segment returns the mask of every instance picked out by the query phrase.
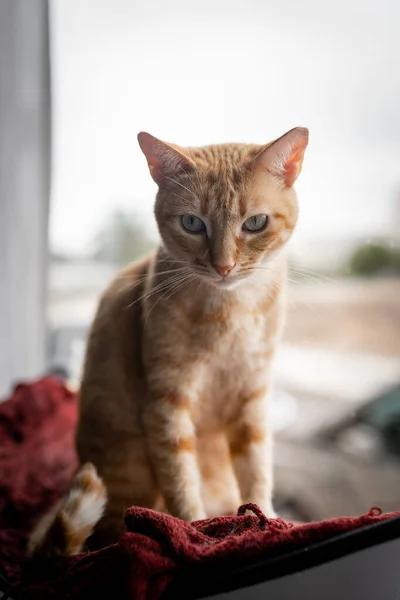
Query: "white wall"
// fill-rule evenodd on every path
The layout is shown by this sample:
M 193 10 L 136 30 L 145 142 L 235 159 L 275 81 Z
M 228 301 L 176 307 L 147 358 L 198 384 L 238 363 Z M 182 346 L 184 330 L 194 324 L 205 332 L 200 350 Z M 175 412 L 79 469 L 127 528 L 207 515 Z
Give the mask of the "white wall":
M 45 284 L 49 198 L 50 162 L 50 101 L 49 82 L 47 0 L 0 0 L 0 397 L 8 392 L 12 384 L 18 380 L 32 378 L 42 374 L 45 363 Z

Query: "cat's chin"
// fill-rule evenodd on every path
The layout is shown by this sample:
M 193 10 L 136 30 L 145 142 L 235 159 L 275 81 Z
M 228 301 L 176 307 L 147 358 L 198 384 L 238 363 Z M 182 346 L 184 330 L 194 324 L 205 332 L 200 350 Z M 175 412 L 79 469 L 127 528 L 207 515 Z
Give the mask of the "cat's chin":
M 213 287 L 222 291 L 228 291 L 232 290 L 236 288 L 243 282 L 243 278 L 227 278 L 221 279 L 211 278 L 207 278 L 207 283 L 213 286 Z

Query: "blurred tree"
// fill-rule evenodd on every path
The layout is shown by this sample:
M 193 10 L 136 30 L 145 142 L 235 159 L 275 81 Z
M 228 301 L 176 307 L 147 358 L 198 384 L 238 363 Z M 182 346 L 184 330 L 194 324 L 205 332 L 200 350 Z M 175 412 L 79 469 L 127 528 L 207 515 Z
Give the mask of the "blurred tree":
M 148 233 L 145 226 L 135 216 L 120 209 L 116 209 L 106 220 L 106 222 L 102 229 L 98 232 L 93 241 L 94 252 L 92 257 L 96 260 L 108 262 L 120 266 L 127 264 L 148 253 L 155 248 L 156 242 Z
M 363 276 L 370 276 L 384 272 L 400 273 L 400 250 L 381 244 L 366 244 L 358 247 L 353 253 L 351 257 L 349 266 L 351 274 Z

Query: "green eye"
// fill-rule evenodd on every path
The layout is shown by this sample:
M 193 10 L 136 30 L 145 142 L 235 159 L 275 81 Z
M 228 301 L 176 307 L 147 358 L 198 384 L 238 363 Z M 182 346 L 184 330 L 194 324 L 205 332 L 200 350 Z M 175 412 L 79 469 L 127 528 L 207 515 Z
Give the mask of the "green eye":
M 196 234 L 205 233 L 206 229 L 204 222 L 196 216 L 192 215 L 182 215 L 181 218 L 181 223 L 183 227 L 187 232 Z
M 242 229 L 249 232 L 258 232 L 264 230 L 268 223 L 268 215 L 255 215 L 246 220 L 243 225 Z

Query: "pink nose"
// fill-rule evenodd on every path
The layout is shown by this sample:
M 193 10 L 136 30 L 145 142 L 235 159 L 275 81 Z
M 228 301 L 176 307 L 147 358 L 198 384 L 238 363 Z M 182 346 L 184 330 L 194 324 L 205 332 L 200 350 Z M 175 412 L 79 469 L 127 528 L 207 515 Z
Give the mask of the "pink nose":
M 226 276 L 233 268 L 235 265 L 236 264 L 233 264 L 229 265 L 222 266 L 218 265 L 213 265 L 214 269 L 216 270 L 218 274 L 222 276 Z

